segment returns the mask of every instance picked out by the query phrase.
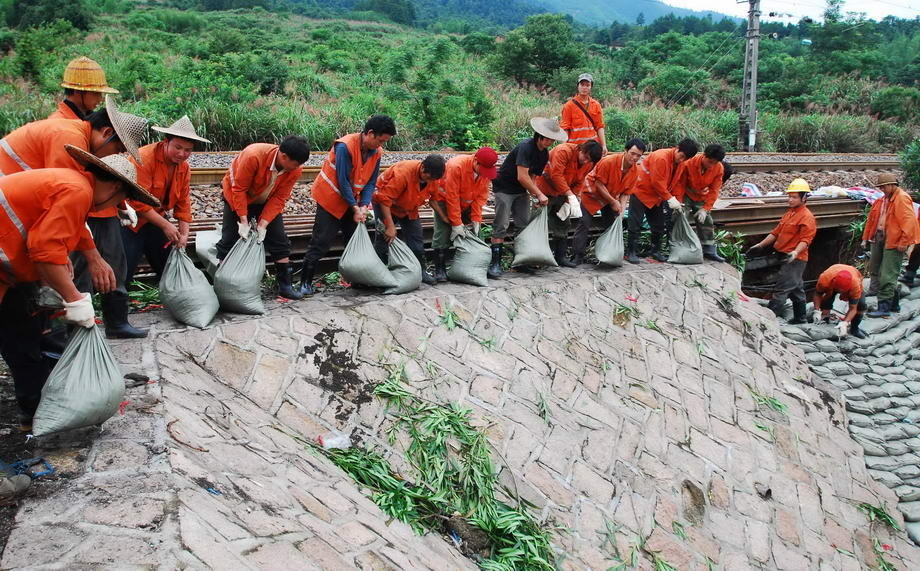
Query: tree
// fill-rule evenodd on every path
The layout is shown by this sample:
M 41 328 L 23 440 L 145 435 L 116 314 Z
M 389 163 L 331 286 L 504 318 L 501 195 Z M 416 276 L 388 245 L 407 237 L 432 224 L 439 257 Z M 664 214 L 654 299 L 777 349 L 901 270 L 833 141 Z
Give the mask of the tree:
M 68 22 L 74 27 L 81 30 L 88 30 L 93 20 L 92 13 L 84 0 L 74 0 L 67 3 L 66 9 L 62 9 L 61 3 L 56 0 L 18 0 L 13 2 L 11 10 L 7 14 L 7 22 L 10 27 L 27 28 L 33 28 L 60 19 Z
M 416 19 L 416 13 L 415 8 L 411 0 L 365 0 L 356 6 L 356 10 L 366 10 L 375 11 L 383 14 L 390 18 L 393 22 L 406 25 L 412 25 Z
M 572 26 L 565 16 L 558 14 L 541 14 L 527 18 L 525 25 L 512 31 L 498 47 L 496 56 L 493 60 L 493 65 L 499 72 L 512 77 L 520 82 L 545 83 L 558 69 L 576 67 L 581 60 L 581 49 L 574 39 Z
M 640 12 L 637 16 L 636 21 L 636 25 L 640 26 L 644 25 L 646 20 L 645 17 L 644 12 Z

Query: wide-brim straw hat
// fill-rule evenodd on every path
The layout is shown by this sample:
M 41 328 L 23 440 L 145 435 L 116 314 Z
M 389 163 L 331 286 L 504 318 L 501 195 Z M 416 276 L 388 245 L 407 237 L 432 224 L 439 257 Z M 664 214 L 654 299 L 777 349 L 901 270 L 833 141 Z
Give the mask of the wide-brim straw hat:
M 561 127 L 558 121 L 559 120 L 541 117 L 535 117 L 530 120 L 530 124 L 535 132 L 545 137 L 561 142 L 566 142 L 568 139 L 568 135 Z
M 124 183 L 124 188 L 129 199 L 138 201 L 153 207 L 160 207 L 160 201 L 137 183 L 136 167 L 122 154 L 115 154 L 100 158 L 76 146 L 66 144 L 65 149 L 78 162 L 85 166 L 91 165 L 104 171 L 116 177 Z
M 144 136 L 147 126 L 147 120 L 143 118 L 132 114 L 119 111 L 113 97 L 106 95 L 105 102 L 105 108 L 114 129 L 120 140 L 128 153 L 132 155 L 138 163 L 142 163 L 139 153 L 139 149 L 140 143 Z
M 197 134 L 193 125 L 187 115 L 186 115 L 167 127 L 154 126 L 150 129 L 164 134 L 189 140 L 207 143 L 211 143 L 211 141 L 198 135 Z
M 875 184 L 876 187 L 879 187 L 887 185 L 895 185 L 899 184 L 898 178 L 895 174 L 891 173 L 880 173 L 877 177 Z
M 100 65 L 95 61 L 85 56 L 81 56 L 70 61 L 65 69 L 62 80 L 61 87 L 75 90 L 111 94 L 118 94 L 119 91 L 108 86 L 105 74 Z

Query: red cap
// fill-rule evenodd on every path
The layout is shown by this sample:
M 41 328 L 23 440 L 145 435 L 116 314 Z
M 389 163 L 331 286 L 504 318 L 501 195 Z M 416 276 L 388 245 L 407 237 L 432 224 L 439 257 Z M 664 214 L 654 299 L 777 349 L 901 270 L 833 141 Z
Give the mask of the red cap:
M 480 175 L 492 180 L 497 177 L 497 169 L 495 165 L 498 159 L 498 155 L 496 151 L 490 147 L 481 147 L 474 155 L 474 157 L 480 166 Z
M 835 291 L 844 292 L 850 289 L 852 285 L 852 277 L 850 272 L 842 271 L 835 276 L 832 281 L 832 286 Z

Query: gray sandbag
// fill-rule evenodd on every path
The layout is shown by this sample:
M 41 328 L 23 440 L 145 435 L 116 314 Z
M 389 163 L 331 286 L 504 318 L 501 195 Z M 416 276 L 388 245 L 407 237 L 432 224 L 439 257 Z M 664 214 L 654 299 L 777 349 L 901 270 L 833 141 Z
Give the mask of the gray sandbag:
M 422 281 L 422 269 L 419 260 L 404 241 L 397 238 L 389 244 L 388 265 L 389 272 L 396 281 L 398 285 L 384 290 L 384 294 L 403 294 L 418 289 Z
M 680 264 L 701 264 L 703 260 L 702 246 L 698 237 L 689 222 L 685 209 L 682 208 L 672 211 L 674 221 L 670 237 L 670 250 L 668 262 Z
M 377 254 L 370 239 L 368 231 L 364 224 L 359 224 L 347 244 L 338 266 L 342 278 L 351 283 L 374 287 L 393 288 L 397 286 L 397 281 Z
M 548 207 L 538 208 L 537 214 L 533 216 L 528 224 L 516 237 L 514 241 L 515 256 L 512 263 L 513 267 L 523 265 L 558 266 L 549 243 Z
M 195 232 L 195 252 L 198 258 L 203 264 L 205 269 L 210 276 L 215 276 L 219 261 L 217 257 L 217 244 L 221 237 L 221 225 L 217 225 L 215 230 Z
M 124 399 L 124 383 L 120 369 L 99 327 L 76 327 L 60 359 L 52 371 L 41 392 L 41 399 L 33 420 L 33 435 L 38 436 L 99 424 L 113 416 Z
M 623 221 L 623 215 L 618 215 L 614 222 L 597 240 L 595 244 L 595 255 L 600 263 L 608 266 L 617 267 L 622 266 L 624 258 Z
M 207 278 L 194 264 L 184 249 L 174 247 L 170 253 L 164 268 L 159 284 L 160 298 L 165 307 L 176 320 L 182 323 L 200 328 L 206 327 L 216 315 L 220 305 L 217 296 Z
M 215 273 L 214 290 L 220 303 L 220 307 L 227 311 L 246 314 L 264 314 L 265 310 L 261 295 L 261 282 L 265 272 L 265 245 L 257 241 L 255 232 L 251 232 L 249 238 L 239 238 L 233 246 Z
M 488 286 L 487 270 L 492 258 L 491 247 L 479 238 L 468 231 L 464 231 L 460 236 L 456 237 L 453 241 L 455 252 L 452 264 L 447 272 L 448 279 L 455 282 L 464 283 L 479 286 Z

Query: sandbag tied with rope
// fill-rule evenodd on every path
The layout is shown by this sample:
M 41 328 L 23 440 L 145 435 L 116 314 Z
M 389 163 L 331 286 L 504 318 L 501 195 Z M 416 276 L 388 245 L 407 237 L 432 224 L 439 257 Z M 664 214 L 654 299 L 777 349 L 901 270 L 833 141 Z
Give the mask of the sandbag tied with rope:
M 446 273 L 449 280 L 456 282 L 479 286 L 485 286 L 489 284 L 487 275 L 492 255 L 490 246 L 471 232 L 464 230 L 462 234 L 453 239 L 455 253 L 452 264 Z
M 685 209 L 681 208 L 672 211 L 674 222 L 670 236 L 670 246 L 668 262 L 682 264 L 703 264 L 703 252 L 701 243 L 696 233 L 690 225 Z
M 347 244 L 339 263 L 339 271 L 343 279 L 350 283 L 373 287 L 394 288 L 398 285 L 397 281 L 375 251 L 374 247 L 365 224 L 359 224 Z
M 624 257 L 623 220 L 623 216 L 621 215 L 616 217 L 613 224 L 595 241 L 595 255 L 602 266 L 619 267 L 623 265 Z
M 265 273 L 265 246 L 252 231 L 248 237 L 238 239 L 215 272 L 214 289 L 221 307 L 227 311 L 246 314 L 264 314 L 265 310 L 261 295 L 261 283 Z
M 514 242 L 515 256 L 512 263 L 512 267 L 528 265 L 558 266 L 549 242 L 548 207 L 541 207 L 525 228 L 519 232 Z
M 176 320 L 188 325 L 201 328 L 207 327 L 218 311 L 220 303 L 214 289 L 202 271 L 197 269 L 185 249 L 174 247 L 168 257 L 159 283 L 160 297 L 165 307 Z

